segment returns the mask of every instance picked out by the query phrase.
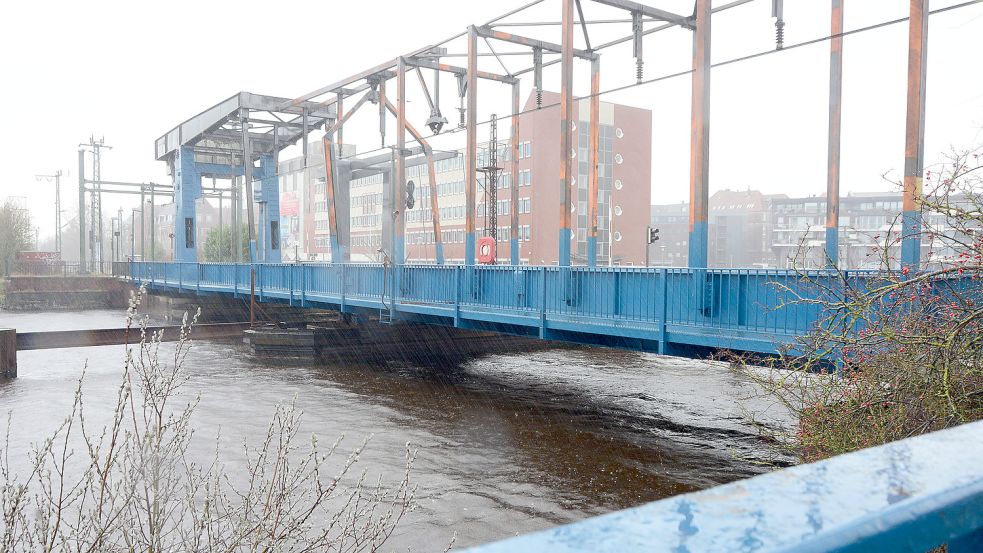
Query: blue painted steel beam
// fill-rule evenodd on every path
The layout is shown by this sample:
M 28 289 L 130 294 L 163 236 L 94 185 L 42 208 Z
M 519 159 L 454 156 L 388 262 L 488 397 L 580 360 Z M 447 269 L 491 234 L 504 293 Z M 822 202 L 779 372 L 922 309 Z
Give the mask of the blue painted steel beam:
M 183 145 L 175 152 L 173 172 L 174 186 L 175 219 L 173 245 L 174 257 L 176 261 L 185 262 L 197 262 L 197 232 L 196 202 L 202 196 L 201 181 L 201 175 L 196 164 L 193 149 Z
M 262 228 L 261 234 L 263 238 L 261 242 L 263 248 L 262 261 L 269 263 L 281 263 L 280 233 L 279 181 L 276 154 L 267 153 L 260 156 L 261 188 L 260 200 L 264 206 L 262 212 L 263 218 L 261 222 Z M 278 234 L 275 238 L 274 233 Z
M 946 543 L 950 552 L 973 551 L 983 543 L 983 473 L 978 464 L 983 455 L 983 421 L 786 469 L 696 493 L 686 494 L 537 533 L 469 549 L 473 553 L 517 553 L 551 551 L 556 553 L 705 552 L 826 552 L 927 551 Z

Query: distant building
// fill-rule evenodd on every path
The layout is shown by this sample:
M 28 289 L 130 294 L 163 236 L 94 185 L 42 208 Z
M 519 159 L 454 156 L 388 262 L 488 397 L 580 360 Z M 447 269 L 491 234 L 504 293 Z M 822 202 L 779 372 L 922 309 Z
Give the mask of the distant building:
M 785 196 L 769 196 L 755 190 L 738 191 L 727 189 L 715 192 L 709 199 L 708 234 L 709 238 L 708 263 L 711 267 L 759 267 L 774 266 L 774 257 L 768 235 L 771 223 L 771 201 Z M 651 227 L 659 229 L 660 239 L 650 246 L 650 260 L 652 265 L 672 266 L 685 266 L 688 257 L 689 221 L 689 203 L 682 203 L 652 206 Z
M 175 215 L 175 205 L 171 203 L 154 205 L 154 224 L 151 226 L 149 205 L 146 211 L 146 218 L 143 231 L 145 240 L 144 245 L 146 251 L 145 260 L 153 259 L 159 261 L 172 261 L 174 257 Z M 231 224 L 231 210 L 228 201 L 224 202 L 220 218 L 218 207 L 213 205 L 204 198 L 199 198 L 196 202 L 196 210 L 197 224 L 195 228 L 195 234 L 196 246 L 199 252 L 198 261 L 205 261 L 204 250 L 208 232 L 218 228 L 220 224 L 227 227 Z M 138 252 L 141 245 L 137 237 L 135 246 Z M 140 223 L 138 219 L 136 223 L 139 228 Z M 155 249 L 155 254 L 152 249 L 152 242 Z
M 651 205 L 650 225 L 659 230 L 659 239 L 649 246 L 649 264 L 656 266 L 666 266 L 677 267 L 686 265 L 688 252 L 689 226 L 688 222 L 689 212 L 689 203 L 680 202 L 675 204 Z
M 761 267 L 774 265 L 774 260 L 767 234 L 770 226 L 771 205 L 785 196 L 769 196 L 755 190 L 733 191 L 728 189 L 715 192 L 709 199 L 709 221 L 708 230 L 709 240 L 708 261 L 711 266 L 724 267 Z
M 640 265 L 645 263 L 645 243 L 651 197 L 651 111 L 601 101 L 598 221 L 598 264 Z M 554 107 L 537 110 L 531 95 L 521 116 L 517 183 L 518 204 L 511 205 L 511 149 L 508 137 L 508 119 L 504 120 L 498 147 L 500 172 L 497 199 L 498 260 L 508 261 L 512 210 L 518 210 L 518 236 L 521 263 L 548 264 L 557 262 L 559 229 L 559 110 Z M 435 255 L 430 194 L 437 193 L 445 260 L 458 264 L 464 260 L 465 224 L 465 187 L 463 151 L 457 157 L 435 162 L 437 191 L 430 191 L 426 166 L 407 167 L 407 179 L 416 182 L 416 206 L 406 212 L 405 252 L 409 261 L 432 262 Z M 300 158 L 280 162 L 281 241 L 285 260 L 294 258 L 294 249 L 302 259 L 328 260 L 331 252 L 321 144 L 311 144 L 306 175 Z M 351 255 L 353 261 L 379 260 L 382 243 L 382 174 L 351 181 Z M 576 189 L 572 217 L 573 230 L 571 256 L 575 265 L 587 262 L 587 212 L 589 103 L 581 100 L 579 107 Z M 476 201 L 476 232 L 479 237 L 486 235 L 485 177 L 479 174 Z M 489 144 L 480 144 L 477 167 L 487 165 Z M 549 105 L 559 101 L 556 93 L 544 93 L 544 104 Z M 487 124 L 478 130 L 487 134 Z
M 790 198 L 784 195 L 766 195 L 754 190 L 739 191 L 721 190 L 711 196 L 709 204 L 709 266 L 714 267 L 792 267 L 817 268 L 825 265 L 825 233 L 826 197 Z M 850 193 L 840 199 L 839 262 L 841 267 L 855 269 L 881 267 L 884 244 L 893 244 L 899 235 L 902 200 L 901 193 Z M 685 266 L 688 255 L 688 203 L 652 206 L 651 225 L 660 229 L 661 239 L 649 248 L 653 265 Z M 938 261 L 951 258 L 953 254 L 942 247 L 941 241 L 922 240 L 922 259 Z M 941 214 L 928 214 L 925 223 L 945 234 L 952 234 Z M 889 253 L 894 259 L 900 255 L 899 246 L 892 245 Z

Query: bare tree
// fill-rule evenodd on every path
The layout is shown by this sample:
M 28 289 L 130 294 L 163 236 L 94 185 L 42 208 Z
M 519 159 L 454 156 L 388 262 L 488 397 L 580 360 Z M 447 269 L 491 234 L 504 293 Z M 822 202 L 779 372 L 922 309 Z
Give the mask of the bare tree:
M 0 207 L 0 270 L 5 270 L 14 262 L 17 253 L 29 249 L 33 243 L 34 231 L 28 210 L 18 205 L 15 201 L 8 199 Z
M 147 335 L 145 320 L 133 327 L 142 292 L 132 297 L 126 324 L 139 343 L 126 347 L 123 370 L 109 422 L 100 428 L 88 421 L 81 377 L 70 412 L 53 434 L 32 449 L 27 470 L 17 474 L 9 457 L 9 433 L 0 457 L 2 528 L 0 551 L 32 551 L 119 552 L 312 551 L 379 551 L 405 513 L 412 509 L 415 486 L 409 481 L 414 452 L 407 443 L 405 470 L 394 483 L 380 477 L 370 482 L 365 471 L 356 473 L 353 467 L 366 445 L 365 441 L 338 460 L 341 437 L 324 449 L 315 435 L 304 441 L 300 435 L 301 413 L 294 403 L 277 407 L 261 444 L 244 448 L 246 474 L 226 473 L 217 453 L 208 463 L 200 463 L 188 453 L 194 431 L 193 417 L 198 398 L 180 406 L 177 393 L 187 378 L 183 369 L 191 347 L 191 331 L 197 318 L 185 315 L 179 340 L 167 364 L 161 360 L 160 333 Z
M 921 270 L 913 270 L 896 257 L 906 236 L 915 231 L 896 220 L 875 247 L 884 271 L 801 271 L 795 286 L 782 286 L 783 308 L 808 306 L 822 314 L 813 331 L 785 349 L 767 372 L 744 363 L 737 365 L 785 404 L 799 419 L 797 432 L 785 440 L 809 461 L 983 418 L 983 188 L 983 168 L 980 149 L 950 152 L 945 163 L 926 173 L 927 191 L 920 200 L 921 229 L 917 235 L 926 246 Z

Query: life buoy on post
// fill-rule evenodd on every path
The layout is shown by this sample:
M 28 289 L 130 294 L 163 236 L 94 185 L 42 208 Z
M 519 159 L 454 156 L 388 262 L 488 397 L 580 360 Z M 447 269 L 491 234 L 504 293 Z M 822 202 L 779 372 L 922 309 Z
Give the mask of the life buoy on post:
M 479 263 L 486 264 L 493 264 L 496 260 L 496 249 L 497 245 L 495 240 L 493 237 L 487 236 L 478 239 L 477 244 L 477 256 Z

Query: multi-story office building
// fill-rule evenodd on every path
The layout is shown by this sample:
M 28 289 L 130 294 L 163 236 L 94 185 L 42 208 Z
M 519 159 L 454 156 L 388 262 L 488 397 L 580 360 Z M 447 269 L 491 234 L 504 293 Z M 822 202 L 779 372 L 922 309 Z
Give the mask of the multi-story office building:
M 520 120 L 518 143 L 518 175 L 511 175 L 511 147 L 508 139 L 498 141 L 497 226 L 498 260 L 508 262 L 512 210 L 518 211 L 518 236 L 521 263 L 548 264 L 557 262 L 560 217 L 558 109 L 551 106 L 536 110 L 534 96 L 530 96 Z M 600 106 L 600 137 L 598 215 L 598 264 L 637 265 L 644 264 L 651 186 L 651 111 L 603 102 Z M 407 179 L 415 182 L 415 207 L 406 211 L 405 250 L 408 262 L 433 262 L 436 249 L 432 223 L 431 194 L 436 193 L 445 259 L 449 262 L 463 262 L 466 208 L 463 152 L 459 151 L 457 156 L 435 162 L 436 190 L 431 190 L 425 164 L 407 168 Z M 322 152 L 310 151 L 306 175 L 300 158 L 280 163 L 281 205 L 281 228 L 284 259 L 293 259 L 295 246 L 301 259 L 328 260 L 330 250 Z M 379 260 L 382 237 L 384 175 L 378 174 L 351 181 L 351 256 L 354 261 Z M 578 147 L 574 155 L 577 169 L 572 220 L 572 262 L 585 264 L 587 251 L 587 215 L 589 102 L 579 102 Z M 490 235 L 487 177 L 479 172 L 476 199 L 476 226 L 478 236 Z M 488 166 L 489 143 L 481 144 L 476 167 Z M 549 106 L 559 101 L 558 94 L 544 93 L 543 104 Z M 517 186 L 517 202 L 513 205 L 510 187 L 515 177 Z M 508 134 L 506 118 L 500 136 Z M 485 124 L 478 132 L 488 132 Z

